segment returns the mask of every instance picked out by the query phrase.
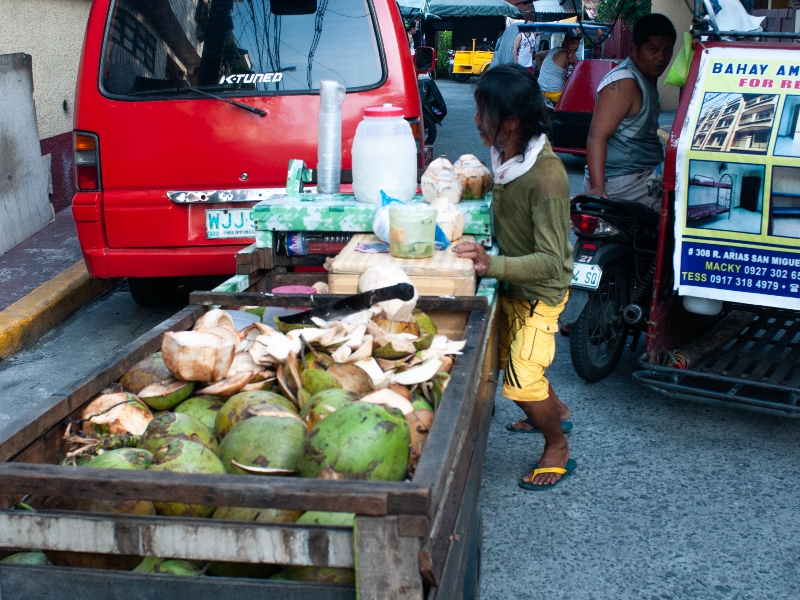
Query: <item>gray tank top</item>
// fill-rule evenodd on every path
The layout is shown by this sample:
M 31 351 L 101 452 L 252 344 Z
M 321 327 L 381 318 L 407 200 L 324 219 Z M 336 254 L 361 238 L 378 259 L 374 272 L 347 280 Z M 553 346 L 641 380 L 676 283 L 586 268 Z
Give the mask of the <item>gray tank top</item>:
M 553 62 L 553 56 L 562 48 L 556 48 L 549 51 L 542 63 L 538 79 L 539 86 L 543 92 L 558 92 L 564 88 L 567 70 L 561 68 Z
M 664 149 L 657 135 L 659 111 L 659 95 L 656 87 L 652 85 L 628 58 L 604 77 L 599 86 L 598 91 L 619 76 L 618 70 L 626 70 L 632 74 L 642 93 L 642 105 L 640 111 L 632 116 L 624 118 L 608 141 L 605 174 L 606 178 L 642 172 L 661 163 L 664 159 Z

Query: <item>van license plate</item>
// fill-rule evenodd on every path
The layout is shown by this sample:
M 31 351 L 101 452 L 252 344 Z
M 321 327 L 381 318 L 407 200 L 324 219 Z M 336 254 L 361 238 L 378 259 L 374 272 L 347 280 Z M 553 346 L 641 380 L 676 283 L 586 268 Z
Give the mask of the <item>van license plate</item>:
M 255 237 L 255 229 L 252 209 L 209 209 L 205 211 L 206 217 L 206 235 L 207 239 L 239 238 Z
M 573 269 L 573 277 L 571 283 L 572 287 L 594 290 L 598 289 L 602 273 L 602 269 L 598 266 L 575 262 Z

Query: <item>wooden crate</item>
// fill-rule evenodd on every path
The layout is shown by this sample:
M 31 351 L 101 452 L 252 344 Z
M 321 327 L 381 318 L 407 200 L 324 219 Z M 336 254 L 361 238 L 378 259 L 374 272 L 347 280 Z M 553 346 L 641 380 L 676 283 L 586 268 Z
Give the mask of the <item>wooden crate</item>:
M 133 365 L 159 348 L 163 332 L 189 329 L 209 305 L 309 306 L 327 297 L 293 296 L 266 297 L 263 293 L 194 293 L 192 305 L 127 346 L 92 374 L 0 430 L 0 557 L 18 548 L 82 552 L 308 566 L 355 567 L 357 587 L 292 581 L 177 577 L 62 567 L 34 567 L 0 564 L 0 594 L 15 600 L 61 600 L 70 588 L 87 600 L 124 600 L 135 587 L 137 599 L 216 600 L 223 594 L 246 600 L 274 598 L 304 600 L 377 599 L 422 600 L 461 598 L 464 590 L 476 586 L 475 554 L 480 541 L 477 502 L 497 375 L 496 305 L 488 306 L 485 298 L 421 298 L 418 306 L 450 333 L 462 328 L 467 345 L 455 363 L 424 452 L 411 482 L 330 481 L 283 477 L 196 475 L 156 472 L 65 468 L 57 465 L 67 420 L 77 418 L 86 404 Z M 355 528 L 285 524 L 262 524 L 216 520 L 47 511 L 33 513 L 10 508 L 23 497 L 36 507 L 48 496 L 117 500 L 132 499 L 201 503 L 206 505 L 353 512 L 357 514 Z
M 370 267 L 391 264 L 398 266 L 406 272 L 420 295 L 433 296 L 474 296 L 476 289 L 476 277 L 472 260 L 460 258 L 449 249 L 444 251 L 435 251 L 432 257 L 424 259 L 401 259 L 393 257 L 389 253 L 374 254 L 356 252 L 356 244 L 381 241 L 372 234 L 357 234 L 332 262 L 328 280 L 331 294 L 357 294 L 358 276 Z M 454 243 L 464 241 L 474 241 L 474 236 L 463 236 Z

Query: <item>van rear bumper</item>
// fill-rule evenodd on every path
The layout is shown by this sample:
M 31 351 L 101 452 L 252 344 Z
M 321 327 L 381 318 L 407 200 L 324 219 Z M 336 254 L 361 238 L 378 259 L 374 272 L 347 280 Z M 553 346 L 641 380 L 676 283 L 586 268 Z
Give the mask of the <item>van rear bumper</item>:
M 235 246 L 162 248 L 148 249 L 112 249 L 106 248 L 84 249 L 83 253 L 88 272 L 94 277 L 101 278 L 136 277 L 168 277 L 226 275 L 235 274 L 235 253 L 247 246 L 239 245 Z

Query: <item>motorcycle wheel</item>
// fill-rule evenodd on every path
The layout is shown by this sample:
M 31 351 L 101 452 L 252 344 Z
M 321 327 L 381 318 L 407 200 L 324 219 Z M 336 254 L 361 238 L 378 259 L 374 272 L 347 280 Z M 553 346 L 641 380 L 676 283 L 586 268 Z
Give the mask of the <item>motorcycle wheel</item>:
M 426 114 L 423 117 L 424 129 L 424 133 L 425 145 L 431 145 L 435 142 L 437 135 L 436 123 L 434 122 L 433 118 Z
M 588 302 L 575 323 L 571 326 L 569 338 L 572 363 L 579 376 L 589 382 L 597 382 L 611 374 L 619 361 L 625 345 L 628 329 L 622 317 L 623 310 L 628 303 L 629 278 L 626 270 L 620 264 L 611 264 L 604 269 L 598 289 L 590 293 Z
M 451 69 L 448 72 L 451 79 L 457 82 L 465 82 L 469 80 L 470 75 L 468 74 L 462 74 L 464 73 L 458 74 L 454 73 Z

